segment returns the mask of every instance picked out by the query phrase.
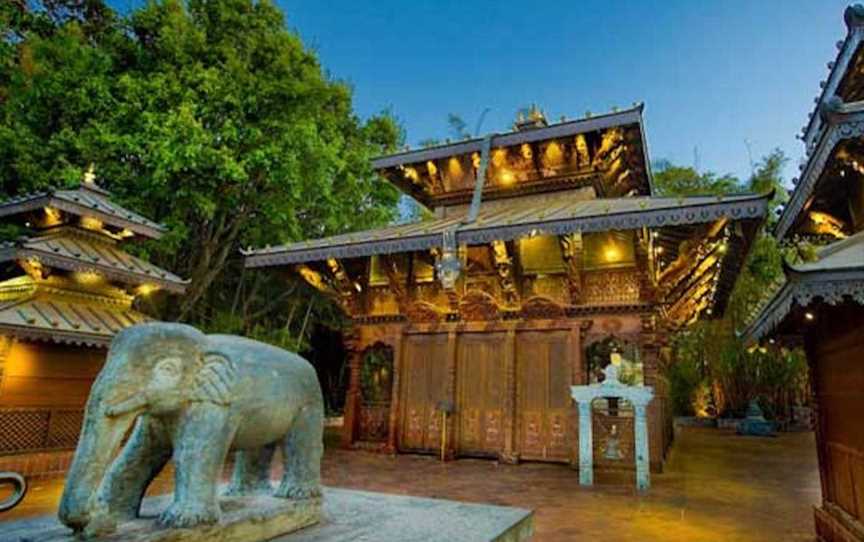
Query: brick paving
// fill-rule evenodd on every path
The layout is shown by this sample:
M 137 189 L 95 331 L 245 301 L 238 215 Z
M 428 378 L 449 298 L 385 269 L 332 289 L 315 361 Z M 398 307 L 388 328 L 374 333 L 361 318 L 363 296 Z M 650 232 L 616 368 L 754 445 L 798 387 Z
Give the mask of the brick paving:
M 647 496 L 636 496 L 633 491 L 621 486 L 599 486 L 588 490 L 578 486 L 578 473 L 565 466 L 530 463 L 514 466 L 481 460 L 461 460 L 443 464 L 430 457 L 404 455 L 391 457 L 360 451 L 327 450 L 323 464 L 323 475 L 326 485 L 366 490 L 531 508 L 535 510 L 536 542 L 599 540 L 614 542 L 678 541 L 697 542 L 813 542 L 812 506 L 821 499 L 813 433 L 784 434 L 776 438 L 748 438 L 717 430 L 689 428 L 679 434 L 662 475 L 654 475 L 652 489 Z M 36 480 L 27 499 L 18 508 L 0 517 L 0 521 L 53 513 L 62 487 L 62 479 Z M 170 473 L 166 473 L 155 483 L 154 493 L 170 490 Z

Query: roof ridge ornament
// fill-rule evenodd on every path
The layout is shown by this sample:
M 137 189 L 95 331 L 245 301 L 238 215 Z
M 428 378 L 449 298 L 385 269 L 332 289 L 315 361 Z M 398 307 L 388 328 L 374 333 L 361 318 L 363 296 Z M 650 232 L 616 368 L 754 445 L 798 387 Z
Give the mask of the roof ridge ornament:
M 91 162 L 84 174 L 82 181 L 79 186 L 80 189 L 87 190 L 103 196 L 110 196 L 111 194 L 109 191 L 98 185 L 96 181 L 95 164 Z
M 844 21 L 847 27 L 850 32 L 857 28 L 864 27 L 864 5 L 860 4 L 855 4 L 847 7 L 844 13 Z

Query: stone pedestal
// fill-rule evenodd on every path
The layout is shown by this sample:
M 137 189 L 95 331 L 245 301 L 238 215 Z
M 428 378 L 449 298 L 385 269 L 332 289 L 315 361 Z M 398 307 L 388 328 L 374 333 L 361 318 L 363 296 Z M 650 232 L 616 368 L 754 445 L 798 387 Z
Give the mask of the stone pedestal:
M 220 501 L 222 518 L 219 524 L 186 529 L 167 529 L 157 525 L 155 517 L 171 503 L 171 495 L 144 499 L 140 518 L 121 524 L 116 532 L 92 540 L 100 542 L 256 542 L 272 539 L 318 523 L 321 513 L 321 499 L 295 502 L 266 495 L 243 497 L 223 497 Z M 0 540 L 12 542 L 77 542 L 81 540 L 55 518 L 39 518 L 0 526 Z
M 112 542 L 173 541 L 185 542 L 203 540 L 221 542 L 256 540 L 272 540 L 286 542 L 526 542 L 533 536 L 533 512 L 525 509 L 341 489 L 325 488 L 319 521 L 318 506 L 306 510 L 293 508 L 289 501 L 263 496 L 247 509 L 244 520 L 235 522 L 236 528 L 226 524 L 239 512 L 233 509 L 233 499 L 223 500 L 223 524 L 206 529 L 193 536 L 193 529 L 155 529 L 152 519 L 168 502 L 167 497 L 147 498 L 142 511 L 152 518 L 134 521 L 135 525 L 108 539 Z M 0 539 L 4 542 L 79 542 L 54 516 L 0 524 Z M 277 530 L 295 525 L 290 534 L 279 535 Z M 145 532 L 162 538 L 140 536 Z M 300 529 L 302 523 L 310 526 Z

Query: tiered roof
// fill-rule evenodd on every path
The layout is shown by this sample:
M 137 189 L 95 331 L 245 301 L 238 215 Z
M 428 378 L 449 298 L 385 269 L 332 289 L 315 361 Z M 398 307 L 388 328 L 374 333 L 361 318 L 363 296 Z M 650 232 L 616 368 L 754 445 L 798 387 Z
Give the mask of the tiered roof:
M 652 188 L 642 118 L 643 105 L 639 104 L 630 109 L 551 124 L 537 111 L 533 122 L 525 121 L 516 124 L 514 131 L 380 157 L 373 160 L 372 165 L 382 176 L 418 201 L 431 208 L 470 202 L 474 192 L 484 146 L 488 144 L 491 153 L 483 184 L 483 201 L 583 187 L 594 187 L 598 197 L 617 197 L 631 195 L 650 195 Z
M 784 266 L 785 279 L 778 282 L 770 297 L 754 311 L 755 317 L 745 333 L 747 339 L 757 341 L 769 335 L 786 321 L 795 307 L 805 307 L 813 301 L 819 299 L 830 304 L 836 304 L 848 299 L 864 306 L 864 230 L 848 238 L 822 248 L 819 252 L 816 261 Z
M 784 266 L 784 276 L 754 311 L 751 321 L 743 335 L 750 341 L 759 340 L 778 330 L 796 328 L 795 321 L 804 313 L 803 308 L 818 300 L 833 304 L 849 301 L 864 305 L 864 216 L 856 216 L 848 204 L 857 197 L 852 187 L 864 183 L 864 146 L 861 141 L 864 136 L 864 7 L 856 5 L 847 8 L 844 16 L 847 30 L 845 39 L 837 43 L 838 53 L 836 59 L 828 63 L 829 75 L 820 85 L 822 89 L 815 107 L 801 133 L 808 159 L 801 167 L 802 177 L 794 180 L 795 188 L 778 221 L 774 234 L 781 240 L 796 235 L 835 240 L 819 250 L 816 261 Z
M 123 250 L 120 243 L 138 237 L 158 240 L 164 232 L 164 227 L 109 200 L 110 193 L 96 184 L 89 172 L 85 182 L 73 189 L 59 189 L 24 195 L 0 203 L 0 219 L 19 222 L 36 231 L 34 235 L 0 245 L 0 262 L 13 262 L 27 272 L 0 283 L 0 332 L 30 340 L 37 339 L 61 343 L 106 347 L 119 330 L 149 319 L 131 307 L 136 296 L 158 288 L 181 294 L 188 283 L 179 277 Z
M 642 104 L 631 109 L 549 125 L 540 114 L 518 124 L 512 132 L 381 157 L 372 161 L 377 173 L 435 211 L 435 219 L 244 252 L 247 267 L 287 266 L 331 259 L 348 259 L 441 248 L 450 243 L 457 245 L 480 245 L 543 234 L 561 235 L 622 230 L 652 230 L 652 244 L 661 248 L 666 262 L 678 261 L 675 286 L 669 285 L 669 310 L 683 314 L 688 298 L 698 298 L 693 306 L 706 316 L 721 316 L 742 262 L 765 215 L 770 195 L 745 194 L 721 197 L 654 197 L 642 123 Z M 694 240 L 701 240 L 699 252 L 678 254 L 684 240 L 694 247 Z

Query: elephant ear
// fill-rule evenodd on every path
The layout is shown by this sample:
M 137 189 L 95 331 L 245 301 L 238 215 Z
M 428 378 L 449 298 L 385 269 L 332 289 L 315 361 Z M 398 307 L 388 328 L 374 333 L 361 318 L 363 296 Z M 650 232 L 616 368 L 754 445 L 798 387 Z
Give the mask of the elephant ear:
M 222 405 L 228 405 L 232 402 L 234 389 L 237 380 L 236 367 L 233 361 L 221 353 L 209 352 L 204 354 L 200 367 L 194 377 L 192 397 L 193 401 L 209 402 Z

